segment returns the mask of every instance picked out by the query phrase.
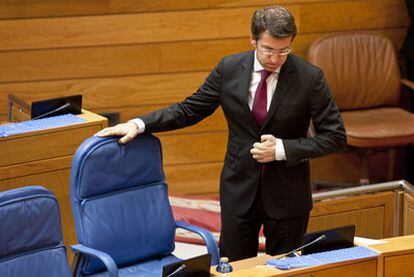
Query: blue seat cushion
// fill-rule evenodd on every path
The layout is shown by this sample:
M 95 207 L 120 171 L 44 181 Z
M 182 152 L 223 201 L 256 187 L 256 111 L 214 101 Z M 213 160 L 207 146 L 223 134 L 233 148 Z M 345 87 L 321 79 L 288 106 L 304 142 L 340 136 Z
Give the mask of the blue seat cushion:
M 142 262 L 136 265 L 132 265 L 121 268 L 119 268 L 119 277 L 128 276 L 151 277 L 158 276 L 162 276 L 162 269 L 164 265 L 179 261 L 181 260 L 173 255 L 169 255 L 162 258 L 150 260 L 145 262 Z M 101 277 L 108 276 L 108 272 L 101 272 L 101 273 L 89 275 L 95 277 Z

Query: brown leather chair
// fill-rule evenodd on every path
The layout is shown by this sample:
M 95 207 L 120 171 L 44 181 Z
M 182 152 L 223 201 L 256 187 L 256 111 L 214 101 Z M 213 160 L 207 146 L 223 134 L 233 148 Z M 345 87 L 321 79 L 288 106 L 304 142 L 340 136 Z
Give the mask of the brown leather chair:
M 409 145 L 414 142 L 414 114 L 399 107 L 401 84 L 401 78 L 395 50 L 389 39 L 378 35 L 363 33 L 345 33 L 326 36 L 314 41 L 308 51 L 308 60 L 322 69 L 331 88 L 343 118 L 350 148 L 357 151 L 361 157 L 360 184 L 369 183 L 367 158 L 375 151 L 386 149 L 388 153 L 388 171 L 387 178 L 392 181 L 394 172 L 395 151 L 396 147 Z M 404 81 L 403 83 L 414 89 L 414 84 Z

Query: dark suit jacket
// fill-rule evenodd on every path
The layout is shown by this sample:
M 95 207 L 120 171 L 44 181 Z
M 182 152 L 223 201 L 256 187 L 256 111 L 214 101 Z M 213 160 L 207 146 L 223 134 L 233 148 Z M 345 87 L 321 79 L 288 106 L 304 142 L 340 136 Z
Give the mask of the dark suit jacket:
M 312 207 L 310 183 L 309 159 L 319 157 L 342 149 L 346 143 L 344 127 L 337 107 L 321 70 L 291 53 L 281 69 L 276 89 L 264 125 L 259 128 L 248 106 L 248 89 L 253 68 L 254 51 L 224 57 L 196 92 L 181 102 L 164 109 L 153 112 L 140 118 L 146 123 L 146 132 L 166 131 L 192 125 L 213 113 L 216 108 L 221 105 L 228 123 L 229 135 L 227 151 L 221 177 L 220 194 L 222 211 L 238 215 L 244 215 L 252 205 L 260 182 L 262 194 L 262 202 L 267 212 L 275 219 L 294 217 L 308 213 Z M 271 134 L 283 140 L 287 160 L 267 163 L 263 166 L 252 158 L 250 151 L 254 143 L 260 141 L 261 134 Z M 306 137 L 311 118 L 317 135 L 311 138 Z

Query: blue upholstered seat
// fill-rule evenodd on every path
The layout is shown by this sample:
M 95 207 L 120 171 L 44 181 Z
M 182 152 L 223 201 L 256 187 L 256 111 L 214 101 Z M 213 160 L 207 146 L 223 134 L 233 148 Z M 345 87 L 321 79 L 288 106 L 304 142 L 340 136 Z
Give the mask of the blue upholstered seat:
M 87 140 L 78 148 L 73 161 L 71 179 L 70 193 L 79 245 L 71 246 L 76 253 L 80 253 L 76 272 L 76 276 L 161 276 L 162 265 L 179 260 L 172 253 L 174 249 L 175 228 L 179 226 L 189 230 L 197 231 L 206 241 L 208 250 L 212 255 L 212 264 L 218 264 L 218 251 L 212 234 L 205 230 L 183 223 L 175 222 L 168 198 L 168 193 L 162 166 L 162 156 L 160 143 L 158 139 L 151 135 L 141 135 L 125 145 L 118 144 L 118 138 L 104 138 L 92 137 Z
M 35 277 L 39 276 L 58 277 L 71 276 L 67 260 L 66 252 L 63 243 L 59 207 L 56 199 L 52 193 L 43 187 L 37 186 L 31 186 L 0 192 L 0 276 L 15 277 Z

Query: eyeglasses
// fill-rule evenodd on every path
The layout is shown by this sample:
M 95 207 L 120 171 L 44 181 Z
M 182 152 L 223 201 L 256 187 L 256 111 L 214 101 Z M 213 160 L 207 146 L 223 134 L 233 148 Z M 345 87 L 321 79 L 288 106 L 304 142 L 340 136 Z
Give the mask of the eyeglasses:
M 258 48 L 263 54 L 268 56 L 271 57 L 277 54 L 277 55 L 281 57 L 285 57 L 292 52 L 292 48 L 290 46 L 289 48 L 278 51 L 267 49 L 262 47 L 259 41 L 257 41 Z

